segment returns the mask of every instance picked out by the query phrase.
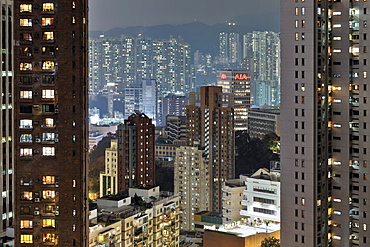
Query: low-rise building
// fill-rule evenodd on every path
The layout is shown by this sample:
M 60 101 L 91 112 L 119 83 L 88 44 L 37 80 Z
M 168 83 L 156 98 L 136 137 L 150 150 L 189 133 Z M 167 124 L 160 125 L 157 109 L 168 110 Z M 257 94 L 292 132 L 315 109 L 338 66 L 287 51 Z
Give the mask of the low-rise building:
M 242 208 L 241 202 L 243 199 L 243 192 L 245 188 L 244 179 L 243 181 L 244 176 L 240 176 L 242 177 L 240 179 L 236 179 L 228 180 L 223 184 L 222 193 L 223 191 L 222 203 L 223 201 L 223 223 L 227 223 L 235 221 L 241 218 L 240 211 Z

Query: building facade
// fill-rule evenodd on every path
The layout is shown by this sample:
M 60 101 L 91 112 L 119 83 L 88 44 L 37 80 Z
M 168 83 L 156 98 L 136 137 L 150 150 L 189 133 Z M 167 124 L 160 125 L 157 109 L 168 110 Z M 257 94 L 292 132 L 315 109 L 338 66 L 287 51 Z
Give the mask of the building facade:
M 276 135 L 280 136 L 280 109 L 267 109 L 251 108 L 248 113 L 248 133 L 251 138 L 258 138 L 262 139 L 267 134 L 275 133 Z
M 155 127 L 152 123 L 151 119 L 144 114 L 136 110 L 123 124 L 118 125 L 117 129 L 118 151 L 118 192 L 124 191 L 131 187 L 138 185 L 155 185 Z
M 243 200 L 243 192 L 245 188 L 244 180 L 240 179 L 231 179 L 226 181 L 223 185 L 222 191 L 223 191 L 222 199 L 223 205 L 223 223 L 229 223 L 240 219 L 241 218 L 240 211 L 242 207 L 241 201 Z
M 14 26 L 15 47 L 14 74 L 16 84 L 14 90 L 15 156 L 14 176 L 15 218 L 15 246 L 39 246 L 43 245 L 62 246 L 87 246 L 88 234 L 87 180 L 88 120 L 87 109 L 88 104 L 87 87 L 88 63 L 87 58 L 88 42 L 87 38 L 88 32 L 87 24 L 88 12 L 87 0 L 45 2 L 36 0 L 31 2 L 16 0 L 14 4 L 14 18 L 17 22 Z
M 204 150 L 204 153 L 209 170 L 210 188 L 210 210 L 216 212 L 222 213 L 222 185 L 225 180 L 234 178 L 235 170 L 234 149 L 235 145 L 234 134 L 234 98 L 232 93 L 223 93 L 222 87 L 210 86 L 203 86 L 200 93 L 190 92 L 189 104 L 186 108 L 187 126 L 188 131 L 187 140 L 187 145 L 199 147 Z
M 210 207 L 210 188 L 209 169 L 204 157 L 204 150 L 200 150 L 196 147 L 182 146 L 176 149 L 176 155 L 174 167 L 174 193 L 180 196 L 181 209 L 183 213 L 181 216 L 181 229 L 190 231 L 194 229 L 194 213 L 202 211 L 208 211 Z
M 368 120 L 367 107 L 368 90 L 367 63 L 369 56 L 367 49 L 369 45 L 367 26 L 369 3 L 365 1 L 333 1 L 298 2 L 281 1 L 282 70 L 281 139 L 282 197 L 287 203 L 282 204 L 281 212 L 282 222 L 281 246 L 369 246 L 369 236 L 367 227 L 370 223 L 367 189 L 369 185 L 367 177 L 369 170 L 367 163 L 369 156 L 367 138 L 369 131 L 367 127 Z
M 111 140 L 110 147 L 105 149 L 105 171 L 100 173 L 100 197 L 111 194 L 118 194 L 118 145 L 117 140 Z
M 251 74 L 249 71 L 235 70 L 226 70 L 224 71 L 217 71 L 217 85 L 222 86 L 223 92 L 228 93 L 234 93 L 234 112 L 235 130 L 247 130 L 247 123 L 248 111 L 250 107 L 251 103 Z

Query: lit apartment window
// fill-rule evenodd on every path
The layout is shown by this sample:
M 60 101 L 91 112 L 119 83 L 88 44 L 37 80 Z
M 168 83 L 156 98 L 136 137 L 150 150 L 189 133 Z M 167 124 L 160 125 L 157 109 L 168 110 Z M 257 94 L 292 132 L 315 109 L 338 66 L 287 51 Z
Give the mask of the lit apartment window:
M 299 8 L 297 6 L 295 9 L 295 15 L 298 16 L 299 14 Z
M 20 139 L 20 143 L 32 143 L 32 134 L 21 134 Z
M 54 18 L 42 18 L 42 26 L 50 26 L 54 24 Z
M 55 241 L 55 234 L 42 234 L 42 241 L 48 243 L 54 243 Z
M 43 3 L 42 11 L 54 11 L 54 3 Z
M 51 200 L 55 199 L 56 195 L 55 191 L 49 190 L 44 190 L 46 191 L 42 191 L 42 198 L 46 200 Z
M 32 27 L 32 19 L 20 19 L 20 26 L 25 27 Z
M 27 228 L 33 228 L 33 224 L 32 220 L 21 220 L 20 224 L 20 228 L 22 229 Z
M 43 147 L 43 153 L 41 153 L 45 156 L 55 156 L 55 148 L 53 147 Z
M 30 148 L 21 148 L 20 151 L 20 156 L 23 157 L 32 157 L 32 149 Z
M 32 124 L 32 120 L 28 119 L 23 119 L 21 120 L 20 121 L 20 128 L 33 128 Z
M 22 234 L 20 237 L 20 243 L 33 243 L 33 235 L 27 234 Z
M 42 183 L 45 185 L 54 185 L 55 183 L 55 176 L 43 176 L 42 179 Z
M 32 91 L 20 91 L 20 98 L 23 99 L 32 99 Z
M 28 191 L 22 191 L 21 194 L 21 200 L 32 200 L 33 198 L 32 192 Z
M 45 142 L 55 142 L 55 137 L 56 139 L 57 134 L 53 133 L 42 133 L 42 141 Z
M 46 89 L 48 90 L 42 90 L 42 98 L 51 99 L 55 98 L 54 97 L 54 90 Z
M 48 41 L 54 40 L 54 33 L 49 31 L 47 32 L 43 32 L 43 40 Z
M 43 61 L 42 65 L 42 69 L 46 70 L 50 70 L 54 69 L 55 65 L 54 61 Z
M 44 121 L 44 127 L 54 127 L 54 119 L 52 118 L 45 118 Z
M 47 228 L 55 228 L 55 219 L 43 219 L 42 222 L 42 227 Z
M 302 7 L 301 10 L 301 14 L 304 15 L 305 15 L 305 7 Z
M 20 12 L 23 13 L 31 13 L 32 11 L 32 4 L 20 4 Z
M 20 63 L 20 70 L 32 70 L 32 63 Z

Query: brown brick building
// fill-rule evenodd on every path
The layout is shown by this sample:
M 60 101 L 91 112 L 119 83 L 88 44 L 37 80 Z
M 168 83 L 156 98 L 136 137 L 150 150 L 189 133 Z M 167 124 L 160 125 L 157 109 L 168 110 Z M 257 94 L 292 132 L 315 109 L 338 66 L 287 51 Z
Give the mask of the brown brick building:
M 204 152 L 209 168 L 210 193 L 211 211 L 218 212 L 222 212 L 222 183 L 229 179 L 233 179 L 235 175 L 234 146 L 235 146 L 234 137 L 234 95 L 231 93 L 222 93 L 222 87 L 208 86 L 203 86 L 200 93 L 190 92 L 189 104 L 186 108 L 187 128 L 187 145 L 192 146 L 199 146 Z
M 14 35 L 15 39 L 14 58 L 14 85 L 15 176 L 14 188 L 15 208 L 15 246 L 87 246 L 88 233 L 87 214 L 87 168 L 86 157 L 88 136 L 87 131 L 87 54 L 87 0 L 64 1 L 16 0 L 14 4 Z
M 138 111 L 134 113 L 125 120 L 124 124 L 120 124 L 117 128 L 118 150 L 118 193 L 137 185 L 155 185 L 155 127 L 151 119 L 146 116 L 145 114 Z

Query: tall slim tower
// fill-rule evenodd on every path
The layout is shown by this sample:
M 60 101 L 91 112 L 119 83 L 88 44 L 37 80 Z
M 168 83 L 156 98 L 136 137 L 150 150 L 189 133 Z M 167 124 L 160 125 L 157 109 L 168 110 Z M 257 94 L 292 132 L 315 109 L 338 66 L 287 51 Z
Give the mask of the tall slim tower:
M 134 186 L 141 185 L 155 185 L 155 149 L 154 145 L 155 139 L 155 127 L 151 119 L 143 113 L 135 110 L 135 112 L 125 120 L 124 124 L 118 125 L 117 129 L 118 151 L 118 192 L 122 192 Z
M 46 2 L 41 0 L 27 1 L 16 1 L 14 3 L 14 29 L 15 43 L 14 76 L 15 81 L 14 92 L 14 129 L 15 155 L 14 159 L 15 237 L 15 246 L 39 246 L 43 245 L 64 246 L 87 246 L 88 238 L 87 171 L 86 153 L 88 145 L 87 124 L 87 86 L 87 52 L 88 48 L 87 37 L 88 33 L 87 22 L 87 1 L 83 0 Z
M 196 146 L 204 150 L 209 172 L 210 190 L 210 209 L 215 212 L 222 212 L 222 183 L 228 179 L 233 179 L 235 175 L 234 146 L 235 148 L 234 137 L 234 98 L 232 93 L 222 93 L 222 87 L 210 86 L 203 86 L 200 93 L 190 92 L 189 104 L 186 108 L 187 127 L 188 131 L 187 142 L 187 146 Z
M 281 136 L 281 171 L 282 194 L 281 217 L 282 221 L 281 234 L 281 242 L 283 246 L 369 246 L 370 207 L 368 190 L 370 185 L 367 175 L 370 171 L 367 162 L 369 158 L 369 146 L 367 138 L 370 133 L 367 126 L 369 119 L 367 101 L 369 94 L 367 87 L 369 81 L 367 76 L 369 55 L 367 49 L 369 45 L 367 21 L 370 4 L 366 1 L 306 1 L 298 0 L 292 1 L 282 0 L 281 3 L 282 71 Z

